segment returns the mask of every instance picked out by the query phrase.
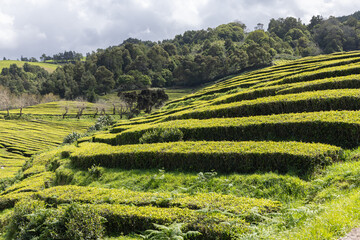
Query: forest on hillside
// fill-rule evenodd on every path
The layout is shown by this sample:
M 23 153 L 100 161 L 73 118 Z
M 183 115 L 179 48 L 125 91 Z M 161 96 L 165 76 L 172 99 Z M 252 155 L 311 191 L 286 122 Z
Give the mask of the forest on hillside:
M 326 19 L 320 16 L 313 16 L 309 24 L 305 24 L 299 19 L 292 17 L 271 19 L 266 30 L 263 24 L 258 24 L 254 31 L 247 32 L 244 24 L 240 22 L 233 22 L 204 30 L 187 31 L 170 39 L 157 42 L 143 41 L 131 38 L 126 40 L 120 45 L 97 50 L 87 54 L 85 60 L 80 61 L 81 55 L 70 51 L 77 60 L 69 62 L 56 69 L 53 73 L 49 73 L 39 67 L 27 65 L 20 67 L 13 65 L 9 68 L 4 68 L 0 75 L 0 84 L 7 88 L 14 94 L 20 94 L 24 93 L 45 95 L 51 93 L 65 99 L 74 99 L 78 97 L 83 97 L 92 102 L 96 101 L 97 96 L 109 93 L 141 89 L 152 87 L 156 88 L 180 86 L 189 87 L 200 85 L 232 74 L 236 74 L 245 70 L 258 68 L 271 65 L 274 59 L 295 59 L 301 57 L 344 51 L 360 49 L 360 11 L 352 15 L 337 18 L 333 17 Z M 63 59 L 69 52 L 62 54 L 56 54 L 52 60 Z M 43 53 L 41 59 L 47 62 L 50 58 Z

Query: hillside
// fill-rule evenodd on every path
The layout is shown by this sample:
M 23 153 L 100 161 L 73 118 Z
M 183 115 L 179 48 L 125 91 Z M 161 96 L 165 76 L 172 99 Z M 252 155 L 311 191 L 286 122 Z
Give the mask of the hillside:
M 52 64 L 40 62 L 27 62 L 23 61 L 7 60 L 0 60 L 0 71 L 4 68 L 9 68 L 11 64 L 15 64 L 19 66 L 17 67 L 24 67 L 22 66 L 26 63 L 44 68 L 46 70 L 50 73 L 54 72 L 56 68 L 60 66 L 59 64 Z
M 197 231 L 190 239 L 338 239 L 360 224 L 359 194 L 360 180 L 359 151 L 360 139 L 360 50 L 304 58 L 245 73 L 219 81 L 196 92 L 168 102 L 161 110 L 141 117 L 119 121 L 108 129 L 78 139 L 75 144 L 60 145 L 66 131 L 83 131 L 92 124 L 90 118 L 80 119 L 69 118 L 64 120 L 54 108 L 62 103 L 52 103 L 24 109 L 24 113 L 38 117 L 48 115 L 42 120 L 0 120 L 4 136 L 0 142 L 4 150 L 0 159 L 2 184 L 0 191 L 0 230 L 9 238 L 30 239 L 37 236 L 44 238 L 76 239 L 83 232 L 94 238 L 104 235 L 106 239 L 140 239 L 138 235 L 159 225 L 160 232 L 166 228 L 180 234 L 175 223 L 181 223 L 182 232 Z M 58 146 L 48 151 L 42 151 L 54 146 Z

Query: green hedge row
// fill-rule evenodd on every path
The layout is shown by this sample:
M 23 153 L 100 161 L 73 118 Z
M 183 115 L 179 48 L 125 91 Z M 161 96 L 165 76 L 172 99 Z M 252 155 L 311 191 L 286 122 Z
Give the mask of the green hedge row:
M 325 68 L 315 71 L 307 72 L 302 73 L 288 77 L 281 80 L 276 81 L 266 84 L 264 84 L 268 86 L 273 85 L 285 84 L 288 83 L 301 82 L 327 78 L 344 76 L 356 74 L 360 74 L 360 63 L 355 63 L 357 64 L 352 64 L 348 65 L 340 66 Z
M 283 94 L 298 93 L 308 91 L 330 90 L 331 89 L 353 89 L 360 88 L 360 76 L 358 75 L 348 75 L 350 76 L 337 77 L 333 78 L 329 78 L 318 80 L 287 85 L 287 87 L 282 89 L 277 92 L 277 94 Z
M 103 142 L 114 145 L 134 144 L 138 143 L 143 134 L 154 129 L 169 129 L 175 126 L 183 132 L 183 140 L 187 141 L 192 140 L 222 141 L 269 140 L 291 140 L 309 142 L 319 142 L 339 146 L 345 148 L 353 148 L 360 145 L 360 111 L 329 111 L 327 112 L 296 113 L 273 115 L 236 118 L 214 118 L 201 120 L 197 119 L 183 120 L 175 120 L 152 125 L 148 124 L 141 125 L 125 131 L 119 134 L 109 134 L 93 139 L 98 142 Z
M 192 195 L 187 194 L 138 192 L 124 189 L 108 189 L 93 187 L 69 186 L 56 186 L 36 193 L 34 196 L 48 203 L 55 204 L 71 203 L 72 202 L 89 203 L 104 204 L 102 203 L 131 205 L 140 206 L 145 206 L 150 205 L 160 207 L 176 207 L 192 209 L 201 209 L 207 207 L 210 209 L 215 210 L 227 211 L 232 213 L 239 214 L 244 217 L 250 215 L 253 208 L 257 207 L 259 213 L 278 211 L 280 203 L 276 201 L 272 201 L 264 199 L 259 199 L 244 197 L 237 197 L 233 195 L 226 195 L 215 193 L 200 193 Z
M 201 232 L 202 235 L 195 239 L 210 239 L 208 240 L 217 239 L 233 239 L 235 233 L 244 233 L 249 231 L 249 224 L 242 219 L 237 217 L 231 216 L 216 212 L 204 212 L 178 208 L 160 208 L 149 206 L 140 207 L 124 205 L 108 204 L 101 204 L 97 205 L 88 205 L 92 208 L 98 211 L 106 220 L 105 227 L 109 233 L 117 233 L 121 232 L 125 234 L 142 231 L 155 228 L 153 226 L 154 223 L 164 225 L 168 225 L 175 222 L 181 222 L 185 224 L 185 231 L 190 230 L 195 230 Z
M 360 77 L 357 75 L 348 75 L 350 76 L 337 77 L 311 81 L 295 83 L 285 84 L 259 88 L 251 89 L 231 94 L 217 98 L 211 102 L 211 105 L 215 105 L 234 102 L 254 99 L 262 97 L 273 96 L 279 94 L 299 93 L 301 92 L 322 90 L 339 89 L 344 89 L 346 88 L 351 89 L 356 88 L 360 88 Z
M 239 117 L 261 115 L 265 115 L 287 113 L 310 112 L 319 111 L 342 110 L 360 110 L 360 90 L 356 89 L 342 89 L 340 90 L 327 90 L 323 91 L 307 92 L 295 94 L 280 95 L 255 99 L 256 100 L 250 100 L 219 105 L 210 106 L 179 112 L 165 118 L 165 120 L 186 119 L 192 118 L 201 119 L 213 118 L 232 117 Z
M 218 172 L 227 173 L 235 172 L 242 173 L 249 173 L 259 171 L 277 171 L 283 173 L 292 171 L 302 175 L 306 174 L 313 170 L 317 165 L 325 165 L 338 160 L 341 156 L 342 152 L 341 148 L 329 145 L 297 142 L 255 142 L 251 141 L 243 142 L 209 142 L 186 142 L 164 143 L 131 145 L 113 146 L 102 143 L 83 143 L 75 150 L 70 155 L 71 162 L 75 167 L 84 168 L 89 168 L 94 165 L 98 165 L 106 167 L 130 169 L 138 168 L 142 169 L 157 168 L 164 168 L 168 170 L 203 171 L 209 171 L 214 170 Z

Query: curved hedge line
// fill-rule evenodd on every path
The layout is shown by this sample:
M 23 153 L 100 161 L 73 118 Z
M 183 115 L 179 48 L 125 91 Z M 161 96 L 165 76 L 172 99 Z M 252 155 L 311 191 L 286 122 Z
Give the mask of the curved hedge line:
M 199 119 L 229 117 L 239 117 L 259 115 L 265 115 L 287 113 L 289 113 L 323 111 L 336 110 L 360 110 L 360 89 L 343 89 L 341 90 L 330 90 L 300 93 L 274 96 L 226 104 L 210 106 L 179 112 L 165 118 L 165 120 L 184 119 L 195 118 Z
M 337 77 L 329 78 L 318 80 L 278 85 L 245 90 L 243 91 L 216 98 L 211 103 L 211 105 L 215 105 L 234 102 L 238 101 L 249 100 L 258 98 L 263 97 L 273 96 L 279 94 L 299 93 L 301 92 L 322 90 L 339 89 L 343 89 L 347 88 L 351 89 L 356 88 L 360 88 L 360 77 L 357 75 L 348 75 L 350 76 Z
M 148 124 L 140 125 L 117 134 L 107 134 L 95 137 L 93 141 L 102 142 L 114 145 L 134 144 L 138 143 L 143 134 L 154 129 L 169 129 L 175 126 L 183 132 L 183 141 L 196 140 L 219 141 L 272 140 L 292 140 L 310 142 L 317 142 L 340 146 L 344 148 L 353 148 L 360 145 L 360 111 L 329 111 L 325 112 L 297 113 L 237 118 L 214 118 L 201 120 L 197 119 L 178 120 L 170 121 L 152 125 Z
M 301 175 L 306 174 L 318 165 L 324 165 L 340 159 L 342 152 L 341 148 L 329 145 L 297 142 L 256 142 L 252 141 L 240 142 L 212 142 L 186 142 L 164 143 L 131 145 L 113 146 L 102 143 L 83 143 L 74 151 L 70 155 L 71 162 L 75 167 L 86 168 L 96 165 L 113 168 L 135 169 L 164 168 L 168 170 L 175 170 L 179 169 L 189 171 L 209 171 L 214 170 L 218 172 L 229 173 L 235 172 L 242 173 L 249 173 L 259 171 L 277 171 L 283 173 L 290 171 L 296 172 Z
M 346 76 L 346 75 L 359 74 L 360 72 L 360 64 L 358 63 L 353 63 L 355 64 L 351 64 L 342 66 L 338 66 L 326 68 L 322 68 L 316 71 L 305 72 L 297 74 L 292 76 L 286 77 L 280 80 L 274 81 L 268 83 L 260 84 L 263 86 L 269 86 L 289 83 L 300 82 L 309 81 L 313 80 L 320 79 L 335 77 Z

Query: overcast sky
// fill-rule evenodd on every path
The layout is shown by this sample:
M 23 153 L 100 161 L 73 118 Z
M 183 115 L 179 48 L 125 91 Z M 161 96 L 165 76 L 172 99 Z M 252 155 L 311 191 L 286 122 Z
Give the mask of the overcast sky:
M 243 21 L 251 31 L 257 23 L 263 23 L 266 29 L 270 18 L 275 18 L 291 16 L 302 19 L 304 23 L 308 23 L 312 15 L 322 15 L 323 17 L 348 15 L 360 10 L 360 1 L 356 0 L 0 0 L 0 57 L 16 59 L 21 56 L 38 58 L 44 53 L 51 55 L 68 50 L 72 50 L 83 53 L 94 51 L 97 49 L 120 44 L 124 40 L 130 37 L 155 41 L 172 38 L 176 35 L 188 30 L 205 29 L 236 20 Z

